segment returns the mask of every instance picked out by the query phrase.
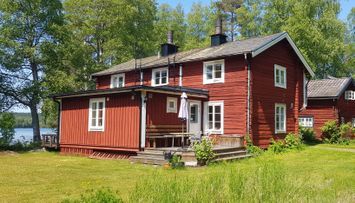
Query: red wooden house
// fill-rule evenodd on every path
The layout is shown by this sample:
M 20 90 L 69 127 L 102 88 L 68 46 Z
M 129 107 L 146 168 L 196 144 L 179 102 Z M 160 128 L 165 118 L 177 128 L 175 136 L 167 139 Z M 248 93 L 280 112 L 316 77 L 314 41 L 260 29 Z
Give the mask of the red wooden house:
M 290 37 L 286 32 L 239 41 L 227 42 L 225 35 L 219 32 L 211 36 L 211 46 L 207 48 L 178 52 L 178 47 L 174 45 L 170 36 L 168 42 L 162 45 L 160 55 L 129 61 L 92 75 L 97 85 L 95 90 L 56 95 L 55 99 L 60 101 L 60 148 L 62 152 L 89 154 L 99 150 L 122 152 L 135 152 L 145 149 L 150 143 L 149 138 L 153 132 L 174 129 L 183 124 L 178 117 L 180 95 L 184 92 L 188 95 L 189 109 L 189 118 L 186 124 L 187 131 L 193 134 L 234 135 L 242 135 L 250 134 L 255 144 L 264 147 L 268 146 L 271 137 L 283 137 L 287 133 L 297 131 L 299 113 L 305 103 L 306 96 L 305 91 L 306 78 L 315 75 Z
M 322 134 L 320 128 L 328 121 L 335 120 L 339 123 L 346 123 L 351 122 L 355 128 L 355 81 L 350 77 L 348 78 L 334 78 L 318 80 L 311 80 L 307 86 L 308 90 L 308 103 L 306 108 L 302 110 L 299 119 L 299 125 L 305 127 L 314 129 L 317 138 L 321 138 Z

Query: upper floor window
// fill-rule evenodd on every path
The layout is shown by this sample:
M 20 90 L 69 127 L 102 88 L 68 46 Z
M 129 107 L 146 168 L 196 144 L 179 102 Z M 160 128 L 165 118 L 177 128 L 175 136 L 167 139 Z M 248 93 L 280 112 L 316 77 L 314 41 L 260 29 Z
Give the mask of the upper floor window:
M 308 128 L 312 128 L 313 126 L 314 120 L 313 122 L 313 117 L 299 117 L 299 126 Z
M 154 86 L 167 85 L 168 83 L 168 79 L 169 77 L 168 72 L 168 68 L 160 68 L 158 69 L 153 69 L 152 72 L 152 86 Z
M 93 98 L 95 99 L 90 99 L 89 106 L 89 131 L 104 131 L 105 115 L 105 98 Z
M 122 74 L 118 74 L 114 75 L 111 76 L 111 83 L 110 87 L 113 88 L 117 88 L 126 86 L 125 85 L 125 75 L 123 72 Z
M 203 84 L 219 83 L 223 83 L 224 81 L 224 75 L 225 69 L 224 64 L 224 60 L 217 60 L 219 61 L 214 61 L 204 62 L 203 73 Z
M 284 104 L 275 104 L 275 133 L 286 133 L 286 105 Z
M 276 64 L 274 66 L 274 83 L 276 87 L 287 88 L 287 80 L 286 75 L 287 77 L 286 68 Z
M 345 100 L 355 100 L 355 91 L 348 90 L 350 91 L 346 91 L 345 94 Z
M 223 134 L 224 118 L 224 102 L 222 101 L 212 101 L 210 102 L 206 102 L 205 105 L 205 115 L 204 117 L 206 118 L 205 127 L 205 131 L 214 134 Z
M 167 97 L 167 113 L 177 113 L 177 98 L 171 97 Z

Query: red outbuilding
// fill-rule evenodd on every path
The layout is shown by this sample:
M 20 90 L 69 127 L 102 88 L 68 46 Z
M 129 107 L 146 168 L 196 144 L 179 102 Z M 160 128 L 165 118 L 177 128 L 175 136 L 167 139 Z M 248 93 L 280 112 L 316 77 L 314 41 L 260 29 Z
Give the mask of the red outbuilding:
M 305 127 L 314 129 L 317 138 L 322 139 L 321 127 L 328 121 L 335 120 L 339 123 L 352 123 L 352 126 L 355 127 L 355 84 L 354 80 L 350 77 L 346 78 L 334 78 L 318 80 L 311 80 L 307 87 L 308 91 L 308 100 L 307 107 L 302 110 L 299 119 L 299 125 Z
M 227 42 L 224 34 L 218 33 L 211 36 L 211 46 L 206 48 L 180 52 L 172 40 L 172 34 L 170 33 L 168 42 L 161 45 L 161 51 L 160 55 L 139 59 L 133 59 L 129 61 L 92 75 L 97 85 L 95 90 L 56 95 L 55 99 L 60 101 L 60 148 L 62 153 L 70 153 L 91 154 L 97 151 L 108 151 L 126 153 L 134 153 L 149 147 L 158 147 L 172 144 L 181 145 L 184 140 L 174 139 L 156 139 L 161 132 L 179 132 L 183 129 L 189 133 L 197 136 L 206 135 L 238 135 L 243 136 L 250 133 L 254 144 L 267 148 L 271 138 L 283 138 L 288 132 L 297 132 L 299 114 L 306 102 L 306 96 L 305 92 L 307 79 L 315 75 L 288 34 L 284 32 L 268 36 L 258 37 L 239 41 Z M 180 102 L 180 97 L 183 93 L 187 94 L 189 117 L 185 123 L 178 117 Z

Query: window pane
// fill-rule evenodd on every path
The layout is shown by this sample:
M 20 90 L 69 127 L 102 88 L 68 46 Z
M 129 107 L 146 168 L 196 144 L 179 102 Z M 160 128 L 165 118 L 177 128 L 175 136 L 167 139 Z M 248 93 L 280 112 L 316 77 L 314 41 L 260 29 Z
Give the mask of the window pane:
M 166 84 L 167 82 L 167 77 L 165 76 L 166 77 L 162 77 L 161 82 L 161 84 Z
M 208 129 L 213 129 L 213 122 L 211 121 L 209 122 L 208 123 Z
M 285 83 L 285 71 L 281 71 L 281 80 L 280 82 L 283 86 Z
M 213 114 L 209 114 L 209 118 L 208 116 L 209 121 L 213 121 Z
M 215 67 L 214 78 L 221 78 L 222 76 L 222 71 L 221 64 L 216 64 Z
M 96 119 L 94 118 L 92 118 L 91 122 L 91 126 L 96 126 Z
M 280 82 L 280 77 L 279 79 L 280 76 L 279 71 L 280 70 L 276 69 L 276 83 L 279 84 Z
M 98 125 L 99 127 L 103 126 L 103 119 L 98 119 Z
M 209 113 L 212 114 L 213 112 L 213 106 L 209 106 Z
M 96 117 L 96 110 L 92 110 L 92 118 L 95 119 Z
M 103 109 L 103 102 L 99 102 L 99 109 Z
M 118 87 L 123 87 L 123 82 L 124 84 L 123 78 L 124 77 L 119 77 Z
M 220 122 L 221 120 L 221 114 L 215 114 L 215 122 Z
M 215 122 L 215 130 L 220 130 L 221 128 L 221 123 L 219 122 Z
M 221 106 L 215 106 L 215 111 L 216 115 L 217 113 L 221 113 Z
M 164 78 L 162 77 L 167 77 L 167 70 L 163 70 L 162 72 L 161 70 L 161 77 Z
M 92 104 L 92 110 L 96 110 L 97 108 L 97 104 L 98 103 L 94 102 Z
M 212 72 L 213 66 L 212 65 L 208 65 L 206 68 L 206 78 L 208 79 L 212 79 Z
M 169 104 L 169 108 L 170 108 L 174 109 L 175 107 L 175 103 L 172 101 L 170 101 Z
M 98 113 L 98 118 L 101 119 L 102 119 L 103 115 L 103 110 L 99 110 Z

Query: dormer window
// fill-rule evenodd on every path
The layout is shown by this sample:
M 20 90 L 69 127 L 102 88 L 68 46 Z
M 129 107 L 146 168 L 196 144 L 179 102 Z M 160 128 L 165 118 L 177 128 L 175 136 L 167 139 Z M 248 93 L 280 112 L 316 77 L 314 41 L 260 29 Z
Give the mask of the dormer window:
M 152 86 L 158 86 L 167 85 L 168 83 L 168 79 L 169 77 L 168 72 L 168 68 L 160 68 L 158 69 L 153 69 L 152 72 Z
M 286 68 L 276 64 L 274 66 L 274 81 L 275 87 L 287 88 L 287 80 L 286 76 L 287 76 L 286 72 Z
M 123 72 L 122 74 L 118 74 L 114 75 L 111 76 L 111 83 L 110 87 L 113 88 L 117 88 L 124 87 L 125 85 L 125 75 Z
M 203 73 L 203 84 L 222 83 L 224 83 L 224 68 L 225 70 L 224 64 L 224 60 L 217 60 L 219 61 L 214 61 L 204 62 Z

